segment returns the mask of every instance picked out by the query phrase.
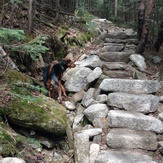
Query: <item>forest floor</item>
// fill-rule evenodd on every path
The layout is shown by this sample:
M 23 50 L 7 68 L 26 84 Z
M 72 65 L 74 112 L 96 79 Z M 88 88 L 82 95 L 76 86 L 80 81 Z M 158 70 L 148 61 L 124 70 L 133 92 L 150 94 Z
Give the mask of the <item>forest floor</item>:
M 82 31 L 85 32 L 86 30 L 82 25 L 74 23 L 73 25 L 72 23 L 67 21 L 66 19 L 62 18 L 58 24 L 53 28 L 49 27 L 43 23 L 37 22 L 35 24 L 33 32 L 34 31 L 33 35 L 34 34 L 44 34 L 48 35 L 53 36 L 55 37 L 57 32 L 58 32 L 58 29 L 64 27 L 66 24 L 66 26 L 75 30 L 77 29 Z M 150 79 L 159 80 L 159 75 L 161 64 L 156 64 L 154 63 L 152 58 L 155 56 L 157 56 L 163 59 L 163 48 L 161 48 L 159 53 L 153 52 L 155 51 L 151 48 L 151 45 L 147 45 L 147 47 L 144 53 L 144 57 L 146 58 L 147 68 L 147 72 L 149 72 L 153 75 L 149 75 L 149 77 Z M 98 47 L 97 47 L 91 42 L 92 40 L 89 42 L 85 43 L 85 44 L 82 48 L 78 47 L 74 47 L 68 46 L 68 51 L 72 51 L 70 52 L 75 55 L 77 54 L 79 55 L 83 54 L 87 54 L 92 50 L 97 50 Z M 18 25 L 19 23 L 19 29 L 23 29 L 23 30 L 27 31 L 27 26 L 24 24 L 27 24 L 26 19 L 27 21 L 26 17 L 25 19 L 14 19 L 14 21 L 13 21 L 16 26 L 16 24 Z M 27 156 L 30 160 L 31 157 L 33 160 L 36 159 L 38 163 L 39 163 L 38 158 L 34 158 L 33 154 L 32 153 Z M 0 84 L 1 86 L 5 84 L 5 80 L 2 78 L 1 77 Z M 158 93 L 159 95 L 163 95 L 163 86 Z M 10 26 L 6 19 L 6 22 L 4 22 L 6 28 Z M 41 159 L 45 156 L 42 155 L 42 156 L 40 154 L 40 161 L 41 163 Z M 0 98 L 0 102 L 4 99 L 4 95 L 2 100 L 1 96 Z M 16 17 L 17 17 L 17 15 L 13 16 Z M 6 99 L 8 98 L 6 97 L 5 97 Z M 94 39 L 96 39 L 95 37 Z M 25 11 L 26 13 L 26 10 Z M 23 14 L 23 11 L 22 12 Z

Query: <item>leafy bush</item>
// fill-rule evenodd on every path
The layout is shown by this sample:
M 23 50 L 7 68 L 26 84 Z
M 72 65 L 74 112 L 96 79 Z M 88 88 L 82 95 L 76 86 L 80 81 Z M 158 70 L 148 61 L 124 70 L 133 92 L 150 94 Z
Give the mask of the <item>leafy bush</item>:
M 48 53 L 49 51 L 49 47 L 48 49 L 45 45 L 45 42 L 47 38 L 46 36 L 39 36 L 37 37 L 25 44 L 16 46 L 10 46 L 11 51 L 17 52 L 21 52 L 23 54 L 30 55 L 33 60 L 37 60 L 39 56 L 40 55 L 44 53 Z
M 16 5 L 21 4 L 25 2 L 26 1 L 28 0 L 10 0 L 10 3 L 15 5 L 18 6 Z
M 89 12 L 84 5 L 79 5 L 75 11 L 75 15 L 76 17 L 80 17 L 82 20 L 86 22 L 87 29 L 90 31 L 94 32 L 96 27 L 96 25 L 93 21 L 92 23 L 92 19 L 96 18 L 91 14 Z
M 9 43 L 20 41 L 24 41 L 25 37 L 25 34 L 23 30 L 10 29 L 4 28 L 0 28 L 0 42 L 4 45 L 11 44 Z
M 46 39 L 47 41 L 47 36 L 43 35 L 35 38 L 26 43 L 24 43 L 26 38 L 23 30 L 10 29 L 4 28 L 0 28 L 0 41 L 3 45 L 4 47 L 13 52 L 19 52 L 21 54 L 30 55 L 30 56 L 33 60 L 37 60 L 38 56 L 45 53 L 49 53 L 49 47 L 48 49 L 45 45 Z

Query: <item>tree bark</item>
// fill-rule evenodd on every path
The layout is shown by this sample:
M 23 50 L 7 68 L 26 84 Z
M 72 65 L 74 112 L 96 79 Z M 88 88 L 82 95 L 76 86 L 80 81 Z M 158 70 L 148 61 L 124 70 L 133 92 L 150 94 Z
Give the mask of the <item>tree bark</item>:
M 3 24 L 3 20 L 5 15 L 5 6 L 4 8 L 5 4 L 5 2 L 4 4 L 5 0 L 2 0 L 4 1 L 0 3 L 1 7 L 2 5 L 1 10 L 0 22 L 0 26 L 4 25 Z
M 116 18 L 117 14 L 117 0 L 115 0 L 115 6 L 114 15 Z
M 137 33 L 139 42 L 141 39 L 142 30 L 143 26 L 144 18 L 145 9 L 144 0 L 138 0 L 138 30 Z
M 163 20 L 161 23 L 160 30 L 158 34 L 157 40 L 156 41 L 154 45 L 155 48 L 157 52 L 158 52 L 163 42 Z
M 136 53 L 137 52 L 138 54 L 142 54 L 144 52 L 146 44 L 148 39 L 149 29 L 151 19 L 151 15 L 153 7 L 153 0 L 147 0 L 146 7 L 144 22 L 141 36 L 141 39 L 138 45 Z
M 60 5 L 60 0 L 56 0 L 56 17 L 55 18 L 57 23 L 59 19 L 59 15 Z
M 36 6 L 36 1 L 34 0 L 29 0 L 29 5 L 28 18 L 28 33 L 31 34 L 32 32 L 34 21 Z

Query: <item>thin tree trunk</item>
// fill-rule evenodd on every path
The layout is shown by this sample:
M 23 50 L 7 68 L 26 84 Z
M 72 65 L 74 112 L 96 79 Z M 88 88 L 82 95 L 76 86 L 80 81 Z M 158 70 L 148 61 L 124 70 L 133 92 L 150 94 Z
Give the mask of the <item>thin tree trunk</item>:
M 127 9 L 126 1 L 124 1 L 123 4 L 123 18 L 125 25 L 127 21 L 127 16 L 126 7 Z
M 139 42 L 141 39 L 142 30 L 143 26 L 144 18 L 145 9 L 144 0 L 139 0 L 138 3 L 138 30 L 137 33 Z
M 158 37 L 154 45 L 155 48 L 157 52 L 158 52 L 163 42 L 163 20 L 161 23 L 160 30 L 158 34 Z
M 2 1 L 4 2 L 1 2 L 2 7 L 0 21 L 0 26 L 4 25 L 3 24 L 3 20 L 5 15 L 5 6 L 4 8 L 5 4 L 5 2 L 4 4 L 5 0 Z
M 29 5 L 28 18 L 28 33 L 31 34 L 33 29 L 34 21 L 36 6 L 36 1 L 34 0 L 29 0 Z
M 116 18 L 117 14 L 117 0 L 115 0 L 115 10 L 114 15 Z
M 109 4 L 108 0 L 104 0 L 103 4 L 104 8 L 103 13 L 104 11 L 104 16 L 103 14 L 104 18 L 109 19 L 109 13 L 110 15 L 109 8 L 108 2 Z M 110 8 L 111 8 L 111 7 L 110 6 Z
M 60 0 L 56 0 L 56 17 L 55 18 L 57 23 L 59 19 L 59 15 L 60 5 Z
M 149 29 L 151 19 L 151 15 L 153 7 L 153 0 L 147 0 L 146 7 L 145 16 L 144 21 L 143 28 L 141 36 L 141 40 L 140 41 L 136 52 L 139 54 L 142 54 L 144 52 L 146 44 L 148 39 Z

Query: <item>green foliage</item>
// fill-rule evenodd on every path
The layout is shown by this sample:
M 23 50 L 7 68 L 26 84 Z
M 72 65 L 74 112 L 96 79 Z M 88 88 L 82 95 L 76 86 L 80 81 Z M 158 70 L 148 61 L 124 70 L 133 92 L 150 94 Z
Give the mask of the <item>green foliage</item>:
M 75 16 L 83 17 L 88 14 L 89 14 L 89 13 L 85 6 L 83 5 L 79 5 L 75 11 Z
M 13 42 L 20 41 L 24 41 L 25 37 L 25 34 L 23 30 L 10 29 L 4 28 L 0 28 L 0 42 L 5 45 Z
M 40 142 L 33 138 L 27 138 L 25 141 L 28 145 L 33 147 L 36 148 L 41 148 L 41 146 Z
M 24 101 L 26 103 L 28 103 L 29 101 L 36 102 L 34 103 L 39 104 L 41 102 L 42 98 L 41 95 L 39 98 L 40 93 L 47 93 L 47 90 L 43 87 L 31 85 L 32 84 L 19 82 L 18 83 L 14 83 L 11 87 L 10 85 L 11 90 L 12 91 L 7 94 L 9 94 L 13 97 L 17 97 Z M 32 95 L 30 94 L 36 94 L 36 96 Z
M 26 43 L 24 43 L 26 39 L 25 34 L 23 30 L 11 29 L 4 28 L 0 28 L 0 41 L 3 45 L 4 46 L 9 50 L 13 52 L 19 52 L 19 54 L 30 55 L 30 56 L 33 60 L 37 60 L 40 55 L 44 53 L 49 53 L 49 47 L 48 49 L 45 45 L 46 39 L 47 41 L 47 37 L 46 35 L 42 35 L 34 38 L 35 39 L 32 39 Z
M 23 157 L 23 151 L 25 146 L 28 149 L 33 150 L 33 152 L 36 152 L 32 149 L 42 148 L 40 142 L 33 138 L 26 137 L 19 135 L 12 134 L 12 132 L 9 127 L 2 123 L 1 122 L 0 129 L 0 155 L 4 157 L 11 156 L 19 157 Z
M 17 86 L 19 86 L 27 88 L 31 90 L 32 91 L 36 91 L 46 94 L 47 92 L 47 91 L 44 87 L 40 87 L 39 85 L 36 86 L 29 83 L 18 82 L 14 84 Z
M 24 3 L 24 2 L 28 0 L 10 0 L 10 3 L 16 6 L 16 7 L 20 4 Z
M 17 151 L 15 147 L 16 142 L 14 140 L 12 136 L 9 131 L 8 131 L 5 129 L 0 127 L 1 130 L 4 130 L 2 131 L 0 131 L 0 145 L 1 143 L 0 150 L 0 155 L 3 156 L 13 156 L 15 155 Z
M 49 53 L 49 48 L 46 47 L 45 44 L 47 37 L 48 36 L 39 36 L 37 37 L 25 44 L 16 46 L 10 46 L 11 51 L 17 52 L 21 52 L 21 53 L 26 55 L 30 55 L 33 60 L 37 60 L 40 55 L 44 53 Z
M 3 132 L 1 130 L 0 133 L 0 140 L 4 138 Z
M 21 80 L 21 82 L 33 84 L 34 83 L 33 79 L 23 73 L 20 72 L 15 70 L 9 70 L 5 77 L 5 79 L 7 82 L 8 83 L 11 85 L 13 83 L 20 82 Z
M 89 12 L 83 4 L 82 5 L 78 5 L 80 6 L 75 10 L 75 16 L 77 17 L 81 17 L 79 18 L 86 22 L 87 29 L 90 31 L 95 32 L 95 29 L 96 25 L 93 21 L 92 23 L 92 19 L 96 18 L 91 14 Z

